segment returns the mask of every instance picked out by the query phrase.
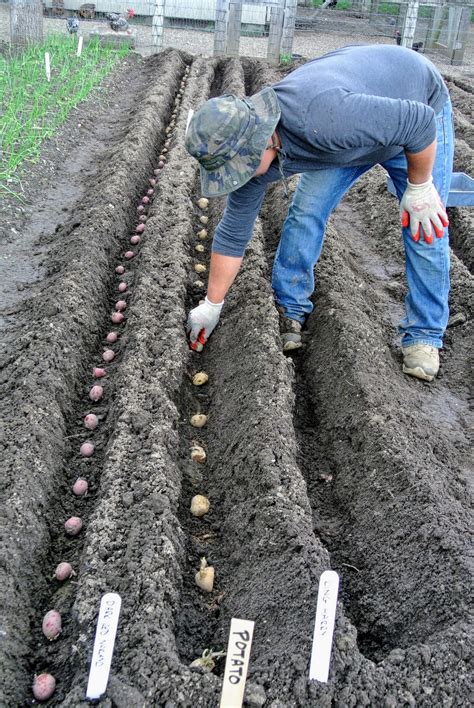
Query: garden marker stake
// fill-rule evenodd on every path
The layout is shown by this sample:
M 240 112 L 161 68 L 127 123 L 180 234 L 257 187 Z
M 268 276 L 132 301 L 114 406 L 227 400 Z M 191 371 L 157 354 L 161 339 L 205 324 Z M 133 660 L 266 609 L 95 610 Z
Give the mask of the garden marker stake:
M 317 605 L 315 626 L 313 638 L 313 642 L 310 666 L 310 680 L 315 680 L 326 683 L 328 679 L 330 661 L 339 583 L 339 577 L 337 573 L 329 570 L 322 573 L 320 578 Z
M 77 51 L 77 57 L 80 57 L 82 53 L 83 41 L 83 35 L 79 36 Z
M 242 706 L 248 669 L 254 626 L 254 621 L 232 618 L 231 623 L 224 677 L 223 682 L 220 704 L 220 708 L 239 708 Z
M 191 108 L 188 113 L 186 124 L 185 133 L 185 138 L 187 133 L 189 126 L 190 122 L 194 114 L 194 112 Z
M 48 51 L 45 54 L 45 70 L 47 81 L 50 82 L 51 78 L 50 60 L 50 56 Z
M 120 611 L 121 605 L 121 597 L 116 593 L 107 593 L 102 597 L 100 608 L 95 637 L 93 653 L 88 682 L 86 698 L 91 699 L 99 699 L 105 692 L 107 687 Z

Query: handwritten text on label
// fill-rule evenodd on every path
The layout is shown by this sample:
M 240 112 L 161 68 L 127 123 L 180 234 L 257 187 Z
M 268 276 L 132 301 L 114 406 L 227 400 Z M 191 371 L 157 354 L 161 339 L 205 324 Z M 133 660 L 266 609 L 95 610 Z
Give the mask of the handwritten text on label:
M 227 651 L 227 655 L 220 706 L 220 708 L 238 708 L 242 705 L 249 662 L 254 626 L 254 621 L 232 618 Z

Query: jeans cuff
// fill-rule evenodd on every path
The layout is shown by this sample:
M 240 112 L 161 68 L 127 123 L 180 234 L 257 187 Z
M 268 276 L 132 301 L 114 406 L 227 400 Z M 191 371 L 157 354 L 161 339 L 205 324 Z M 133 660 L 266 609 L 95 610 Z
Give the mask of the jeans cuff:
M 402 348 L 410 346 L 417 344 L 421 344 L 431 346 L 438 349 L 441 349 L 443 345 L 438 340 L 428 339 L 411 339 L 410 337 L 409 341 L 403 340 L 402 344 Z

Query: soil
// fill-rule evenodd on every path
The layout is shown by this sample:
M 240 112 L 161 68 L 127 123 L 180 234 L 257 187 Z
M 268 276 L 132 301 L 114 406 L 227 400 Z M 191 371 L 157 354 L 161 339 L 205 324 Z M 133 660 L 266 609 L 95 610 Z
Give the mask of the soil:
M 452 208 L 451 314 L 439 377 L 430 385 L 403 375 L 397 332 L 406 288 L 396 200 L 387 192 L 383 171 L 375 168 L 356 185 L 332 217 L 316 275 L 315 308 L 305 327 L 303 351 L 289 359 L 281 354 L 278 320 L 270 285 L 271 263 L 288 206 L 279 183 L 270 188 L 241 272 L 230 293 L 219 325 L 203 354 L 189 352 L 183 327 L 188 309 L 203 297 L 205 276 L 196 276 L 194 264 L 209 262 L 210 239 L 199 241 L 200 217 L 208 214 L 210 236 L 222 213 L 224 200 L 212 200 L 205 213 L 195 205 L 200 195 L 196 164 L 182 145 L 187 113 L 208 97 L 231 92 L 251 94 L 281 75 L 261 60 L 205 59 L 170 50 L 144 61 L 129 60 L 110 81 L 106 102 L 85 104 L 43 154 L 44 162 L 31 168 L 24 211 L 1 213 L 11 265 L 4 274 L 6 305 L 1 373 L 3 427 L 0 433 L 2 480 L 0 605 L 2 609 L 0 706 L 30 705 L 33 674 L 47 670 L 56 676 L 57 689 L 48 706 L 83 706 L 100 597 L 106 591 L 119 592 L 123 601 L 110 681 L 100 706 L 217 707 L 223 674 L 222 658 L 211 675 L 192 671 L 188 665 L 206 649 L 224 650 L 232 616 L 256 621 L 245 705 L 278 708 L 336 706 L 464 706 L 470 703 L 472 548 L 472 466 L 470 460 L 470 373 L 467 354 L 472 348 L 472 212 Z M 328 684 L 307 681 L 319 577 L 329 567 L 340 573 L 341 588 Z M 460 138 L 456 159 L 472 165 L 472 82 L 466 78 L 449 82 Z M 145 232 L 132 260 L 123 258 L 138 220 L 137 208 L 164 150 L 166 160 L 146 214 Z M 106 365 L 103 399 L 91 403 L 92 367 L 101 365 L 106 333 L 114 328 L 119 334 L 113 362 Z M 63 614 L 63 631 L 57 641 L 47 642 L 41 634 L 41 616 L 54 607 Z M 202 556 L 216 569 L 214 591 L 205 595 L 193 583 Z M 125 323 L 115 328 L 110 321 L 120 280 L 127 282 Z M 190 499 L 198 492 L 210 497 L 210 512 L 200 520 L 189 514 Z M 61 560 L 71 561 L 77 576 L 61 585 L 51 577 Z M 73 514 L 83 518 L 83 531 L 75 538 L 64 535 L 63 522 Z M 207 450 L 206 464 L 192 463 L 189 449 L 195 440 Z M 78 476 L 89 480 L 88 496 L 75 498 L 70 489 Z M 208 425 L 196 430 L 188 421 L 196 411 L 209 414 Z M 89 433 L 81 422 L 89 411 L 99 416 L 99 428 Z M 204 369 L 210 381 L 200 389 L 192 385 L 192 375 Z M 88 439 L 96 446 L 92 458 L 80 457 L 79 446 Z M 120 262 L 127 270 L 121 279 L 114 270 Z

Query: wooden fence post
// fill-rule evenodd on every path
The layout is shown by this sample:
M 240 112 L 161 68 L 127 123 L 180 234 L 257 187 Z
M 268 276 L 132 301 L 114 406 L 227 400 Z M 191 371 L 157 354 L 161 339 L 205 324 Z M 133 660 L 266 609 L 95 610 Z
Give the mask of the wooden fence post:
M 161 50 L 163 46 L 164 11 L 165 7 L 165 0 L 155 0 L 154 13 L 152 19 L 152 43 L 153 49 L 157 52 Z
M 292 55 L 294 34 L 297 9 L 297 0 L 286 0 L 284 12 L 283 30 L 281 40 L 280 55 L 285 55 L 287 56 Z
M 419 0 L 409 0 L 402 35 L 401 46 L 411 48 L 415 34 L 418 15 L 419 4 Z
M 239 56 L 240 37 L 242 8 L 242 0 L 231 0 L 229 6 L 227 44 L 226 53 L 228 56 L 237 57 Z
M 227 33 L 227 25 L 229 10 L 229 0 L 217 0 L 216 5 L 215 33 L 214 38 L 214 50 L 213 52 L 214 56 L 222 55 L 226 55 Z
M 43 41 L 43 7 L 42 0 L 10 0 L 10 40 L 12 44 L 21 47 L 29 44 Z
M 284 9 L 283 4 L 285 0 L 282 0 L 278 6 L 271 6 L 270 23 L 267 52 L 267 59 L 270 63 L 279 64 L 280 60 L 280 50 L 283 27 L 284 15 Z

